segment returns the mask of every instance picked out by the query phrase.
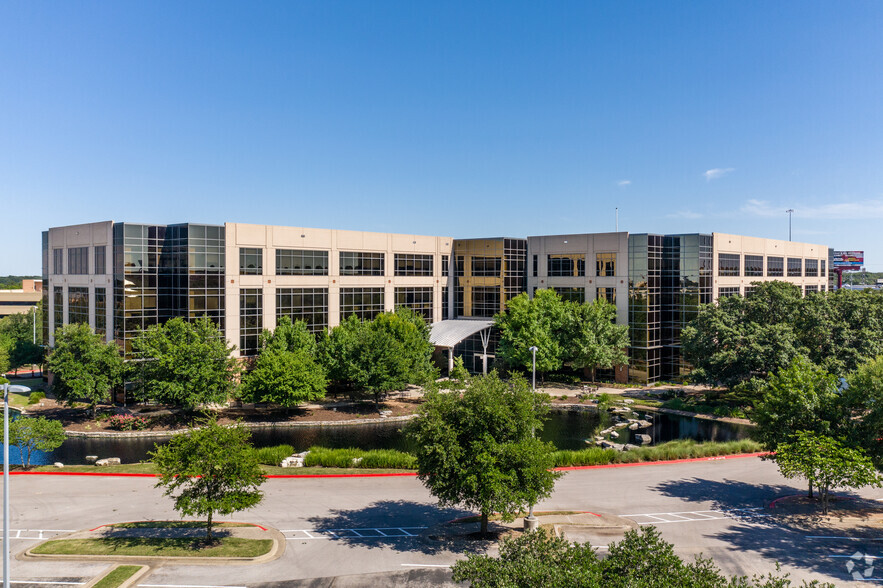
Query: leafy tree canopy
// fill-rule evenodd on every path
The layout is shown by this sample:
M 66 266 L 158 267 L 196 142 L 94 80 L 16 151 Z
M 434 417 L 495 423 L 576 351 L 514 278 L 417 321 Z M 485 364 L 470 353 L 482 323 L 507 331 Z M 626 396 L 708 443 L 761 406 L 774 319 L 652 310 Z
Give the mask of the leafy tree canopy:
M 515 375 L 506 383 L 493 372 L 486 376 L 473 378 L 465 391 L 438 392 L 430 390 L 418 416 L 409 427 L 409 434 L 417 448 L 418 476 L 443 506 L 461 504 L 480 512 L 482 532 L 487 533 L 488 515 L 499 511 L 505 520 L 512 520 L 516 513 L 550 495 L 559 473 L 551 471 L 553 446 L 534 438 L 534 430 L 540 429 L 548 409 L 548 396 L 534 394 L 524 378 Z
M 211 542 L 214 513 L 225 515 L 256 506 L 264 497 L 258 487 L 266 481 L 250 442 L 250 432 L 240 425 L 225 428 L 211 418 L 203 423 L 200 428 L 173 436 L 169 443 L 158 447 L 151 457 L 161 477 L 155 486 L 165 488 L 164 494 L 174 498 L 174 508 L 184 516 L 207 516 L 206 541 Z
M 786 588 L 793 584 L 786 576 L 738 577 L 726 578 L 711 560 L 699 556 L 692 562 L 684 562 L 673 552 L 673 546 L 662 539 L 658 531 L 652 526 L 646 526 L 636 531 L 628 531 L 622 540 L 610 545 L 607 558 L 599 559 L 591 545 L 572 543 L 541 530 L 502 540 L 498 556 L 467 554 L 467 559 L 457 562 L 453 567 L 453 580 L 459 582 L 470 582 L 471 588 L 551 588 L 555 587 L 612 588 Z M 835 588 L 831 585 L 814 582 L 800 584 L 805 588 Z
M 593 370 L 592 379 L 596 368 L 609 369 L 617 365 L 628 363 L 627 348 L 629 344 L 628 324 L 616 324 L 617 311 L 616 306 L 603 299 L 597 299 L 591 303 L 565 302 L 564 328 L 559 330 L 562 337 L 561 345 L 565 348 L 565 358 L 574 368 L 584 368 Z
M 303 402 L 318 400 L 324 397 L 327 384 L 324 368 L 305 350 L 297 349 L 290 351 L 286 349 L 265 348 L 255 360 L 254 368 L 246 375 L 239 392 L 241 399 L 252 402 L 267 402 L 286 407 L 291 407 Z
M 776 449 L 775 460 L 782 475 L 788 478 L 801 477 L 807 480 L 810 485 L 818 487 L 824 514 L 828 512 L 830 491 L 837 488 L 858 488 L 869 485 L 880 486 L 883 480 L 875 469 L 871 460 L 863 451 L 845 446 L 838 440 L 809 431 L 798 431 L 794 441 L 780 444 Z
M 565 323 L 565 306 L 559 295 L 550 289 L 536 290 L 532 299 L 524 292 L 506 302 L 506 311 L 495 317 L 495 325 L 500 331 L 500 340 L 497 352 L 508 365 L 526 370 L 531 370 L 533 357 L 529 347 L 536 346 L 536 370 L 541 373 L 557 370 L 563 365 L 565 351 L 562 345 L 558 331 Z
M 10 445 L 18 447 L 23 461 L 24 469 L 29 469 L 32 455 L 34 450 L 49 452 L 61 446 L 65 438 L 63 426 L 60 421 L 48 419 L 44 417 L 20 417 L 13 420 L 9 426 L 9 435 Z
M 844 403 L 847 408 L 849 422 L 852 426 L 850 432 L 852 444 L 862 448 L 872 457 L 879 468 L 883 469 L 883 409 L 883 354 L 859 367 L 848 379 L 848 386 L 844 391 Z
M 112 388 L 123 384 L 124 364 L 118 347 L 114 342 L 103 343 L 100 335 L 94 333 L 87 324 L 69 324 L 56 331 L 54 348 L 47 357 L 47 367 L 53 375 L 52 384 L 52 391 L 59 400 L 70 402 L 77 400 L 83 400 L 91 406 L 94 416 L 97 404 L 110 398 Z
M 317 348 L 316 337 L 309 331 L 305 322 L 300 320 L 292 322 L 289 317 L 284 316 L 278 319 L 276 329 L 271 332 L 265 329 L 261 334 L 259 346 L 262 352 L 269 350 L 298 351 L 303 351 L 314 357 Z
M 208 317 L 202 317 L 190 322 L 176 317 L 161 325 L 154 325 L 140 332 L 131 344 L 136 358 L 133 363 L 134 389 L 136 395 L 140 398 L 192 408 L 201 404 L 225 402 L 233 390 L 237 372 L 235 360 L 224 336 Z

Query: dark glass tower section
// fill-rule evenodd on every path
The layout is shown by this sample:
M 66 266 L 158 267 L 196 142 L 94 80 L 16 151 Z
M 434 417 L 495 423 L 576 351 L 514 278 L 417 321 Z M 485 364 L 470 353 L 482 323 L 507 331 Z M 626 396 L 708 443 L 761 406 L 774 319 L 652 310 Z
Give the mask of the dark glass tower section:
M 711 235 L 694 234 L 666 235 L 663 239 L 662 280 L 662 328 L 661 332 L 662 348 L 662 379 L 671 380 L 682 378 L 688 373 L 690 366 L 683 360 L 681 341 L 681 332 L 684 326 L 697 317 L 700 305 L 712 303 L 712 254 L 713 248 Z
M 661 378 L 662 338 L 662 278 L 663 236 L 648 234 L 629 234 L 629 325 L 631 345 L 630 350 L 630 378 L 641 382 L 656 382 Z
M 205 314 L 224 329 L 224 305 L 225 231 L 223 226 L 189 224 L 163 225 L 146 225 L 115 222 L 113 229 L 114 240 L 113 253 L 114 282 L 113 301 L 113 335 L 127 355 L 131 354 L 131 342 L 140 330 L 180 316 L 188 321 Z
M 42 341 L 42 345 L 48 345 L 49 339 L 49 249 L 49 231 L 43 231 L 41 236 L 42 238 L 42 271 L 41 275 L 42 287 L 42 327 L 41 331 Z

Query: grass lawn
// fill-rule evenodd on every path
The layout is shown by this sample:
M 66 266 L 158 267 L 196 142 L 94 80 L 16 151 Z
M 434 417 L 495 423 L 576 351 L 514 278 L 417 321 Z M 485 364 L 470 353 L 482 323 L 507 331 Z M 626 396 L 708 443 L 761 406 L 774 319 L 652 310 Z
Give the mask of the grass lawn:
M 228 537 L 219 538 L 216 544 L 206 547 L 201 544 L 201 539 L 178 538 L 119 537 L 115 538 L 70 539 L 48 541 L 33 550 L 35 554 L 70 555 L 192 557 L 256 557 L 268 553 L 274 544 L 270 539 L 263 540 Z
M 106 526 L 120 529 L 137 528 L 205 528 L 207 522 L 203 521 L 140 521 L 134 522 L 112 524 Z M 248 523 L 239 523 L 222 522 L 213 524 L 213 528 L 250 527 L 255 526 Z
M 57 468 L 50 465 L 34 467 L 29 471 L 46 472 L 77 472 L 100 473 L 131 473 L 152 474 L 156 473 L 155 466 L 151 463 L 139 463 L 135 464 L 124 464 L 116 466 L 73 465 L 65 465 L 64 468 Z
M 95 584 L 94 583 L 93 588 L 117 588 L 141 569 L 142 566 L 132 565 L 122 565 L 115 568 Z

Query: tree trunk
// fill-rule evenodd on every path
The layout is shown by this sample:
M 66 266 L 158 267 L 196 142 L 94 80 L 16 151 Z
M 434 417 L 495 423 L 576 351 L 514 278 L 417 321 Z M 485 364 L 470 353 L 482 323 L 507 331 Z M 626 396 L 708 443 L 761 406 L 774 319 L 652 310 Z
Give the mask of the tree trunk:
M 822 500 L 823 511 L 823 515 L 828 515 L 828 507 L 829 497 L 828 488 L 825 484 L 825 486 L 819 486 L 819 493 Z
M 211 544 L 213 542 L 212 531 L 212 524 L 213 512 L 209 510 L 207 521 L 207 526 L 206 531 L 207 529 L 206 542 L 207 544 Z
M 97 418 L 97 403 L 94 403 L 92 406 L 92 416 L 93 420 Z
M 808 496 L 809 498 L 813 498 L 813 486 L 812 482 L 809 482 L 808 489 Z
M 480 528 L 481 536 L 485 539 L 488 535 L 488 514 L 483 512 L 481 514 L 481 530 Z

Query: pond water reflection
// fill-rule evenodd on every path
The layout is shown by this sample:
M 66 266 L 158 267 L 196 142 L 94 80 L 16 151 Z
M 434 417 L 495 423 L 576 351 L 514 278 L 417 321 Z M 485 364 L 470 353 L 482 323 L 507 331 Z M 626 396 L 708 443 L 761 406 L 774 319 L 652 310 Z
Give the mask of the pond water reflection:
M 412 448 L 403 432 L 404 422 L 349 424 L 304 427 L 272 427 L 252 429 L 252 440 L 256 448 L 290 443 L 298 452 L 315 445 L 333 448 L 357 447 L 365 449 L 396 449 L 406 451 Z M 119 457 L 123 463 L 136 463 L 146 459 L 155 446 L 167 442 L 168 438 L 76 438 L 67 439 L 61 447 L 48 454 L 40 452 L 32 458 L 32 464 L 50 464 L 57 461 L 69 465 L 85 464 L 86 455 L 95 455 L 100 458 Z M 655 443 L 690 438 L 699 441 L 724 441 L 742 439 L 749 437 L 750 427 L 665 414 L 654 414 L 652 428 L 634 432 L 649 434 Z M 586 447 L 585 440 L 590 439 L 600 419 L 595 412 L 555 410 L 551 414 L 539 436 L 544 440 L 552 442 L 559 449 L 581 449 Z M 618 443 L 628 443 L 633 433 L 625 429 L 620 429 Z M 10 447 L 10 463 L 21 463 L 16 447 Z

